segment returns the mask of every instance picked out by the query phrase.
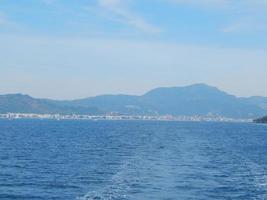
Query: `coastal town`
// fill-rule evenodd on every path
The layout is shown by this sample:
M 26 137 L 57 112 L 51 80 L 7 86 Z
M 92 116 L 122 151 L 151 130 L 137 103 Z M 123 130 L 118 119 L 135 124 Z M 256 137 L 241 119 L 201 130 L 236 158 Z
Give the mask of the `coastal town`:
M 17 119 L 24 119 L 55 120 L 91 120 L 95 121 L 100 120 L 111 120 L 115 121 L 120 120 L 133 120 L 154 121 L 189 121 L 202 122 L 200 121 L 207 122 L 251 122 L 254 120 L 250 119 L 238 119 L 230 118 L 219 116 L 185 116 L 160 115 L 151 116 L 139 115 L 119 115 L 115 114 L 99 115 L 80 115 L 72 114 L 68 115 L 56 114 L 45 114 L 23 113 L 7 113 L 5 114 L 0 114 L 0 119 L 10 119 L 8 120 Z

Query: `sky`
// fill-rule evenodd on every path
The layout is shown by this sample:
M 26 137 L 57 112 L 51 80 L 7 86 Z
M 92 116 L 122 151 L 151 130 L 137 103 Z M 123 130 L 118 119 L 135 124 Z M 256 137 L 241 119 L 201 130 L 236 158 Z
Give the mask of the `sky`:
M 181 86 L 199 83 L 205 83 L 238 96 L 267 96 L 267 0 L 0 0 L 0 94 L 15 93 L 22 93 L 41 98 L 66 99 L 73 99 L 105 94 L 133 94 L 140 95 L 155 87 Z

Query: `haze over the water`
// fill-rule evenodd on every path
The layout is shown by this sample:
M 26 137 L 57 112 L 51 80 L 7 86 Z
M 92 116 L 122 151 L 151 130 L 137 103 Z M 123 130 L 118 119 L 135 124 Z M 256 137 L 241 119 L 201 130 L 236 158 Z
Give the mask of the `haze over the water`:
M 267 96 L 267 47 L 267 14 L 267 3 L 263 0 L 246 0 L 242 1 L 230 0 L 109 0 L 74 1 L 54 0 L 3 0 L 0 4 L 0 94 L 11 93 L 24 93 L 39 97 L 59 99 L 70 99 L 112 93 L 141 94 L 153 88 L 160 86 L 182 86 L 200 82 L 215 86 L 230 93 L 240 96 L 249 96 L 256 95 Z

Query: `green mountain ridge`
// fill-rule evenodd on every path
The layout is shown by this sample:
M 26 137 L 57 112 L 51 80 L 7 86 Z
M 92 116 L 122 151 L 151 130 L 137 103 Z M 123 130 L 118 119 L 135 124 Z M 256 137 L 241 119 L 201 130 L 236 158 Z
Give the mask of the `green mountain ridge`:
M 0 95 L 0 113 L 25 113 L 46 114 L 98 114 L 100 113 L 98 109 L 96 108 L 90 107 L 72 106 L 57 104 L 50 100 L 39 99 L 33 98 L 28 95 L 18 94 L 10 94 L 8 95 Z
M 126 115 L 169 115 L 180 116 L 178 115 L 191 116 L 196 115 L 201 116 L 205 116 L 209 115 L 220 116 L 235 118 L 258 118 L 267 115 L 267 110 L 263 105 L 267 104 L 267 98 L 259 97 L 255 100 L 255 97 L 247 98 L 238 98 L 214 87 L 203 84 L 197 84 L 184 87 L 174 87 L 156 88 L 140 96 L 130 95 L 104 95 L 82 99 L 67 101 L 60 101 L 45 99 L 36 99 L 26 95 L 17 94 L 11 95 L 0 95 L 0 113 L 14 112 L 21 113 L 44 113 L 51 114 L 55 113 L 64 114 L 86 114 L 91 115 L 95 114 L 116 113 Z

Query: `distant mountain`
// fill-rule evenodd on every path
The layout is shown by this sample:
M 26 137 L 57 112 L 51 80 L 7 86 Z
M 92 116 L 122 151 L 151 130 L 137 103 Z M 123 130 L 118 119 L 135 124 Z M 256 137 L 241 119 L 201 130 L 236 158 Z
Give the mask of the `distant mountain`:
M 230 95 L 214 87 L 203 84 L 196 84 L 191 86 L 181 87 L 159 88 L 152 90 L 141 96 L 127 95 L 105 95 L 70 101 L 59 101 L 40 99 L 35 99 L 26 95 L 4 95 L 0 96 L 0 113 L 12 112 L 41 113 L 55 113 L 68 114 L 72 113 L 79 114 L 89 114 L 110 113 L 114 113 L 130 115 L 172 115 L 176 116 L 181 115 L 191 116 L 193 115 L 208 116 L 220 116 L 236 118 L 255 118 L 267 115 L 267 111 L 264 97 L 238 98 L 232 95 Z
M 175 115 L 217 115 L 229 117 L 249 117 L 260 116 L 264 113 L 262 109 L 257 106 L 242 102 L 234 96 L 221 91 L 214 87 L 209 86 L 204 84 L 197 84 L 190 86 L 186 87 L 166 88 L 161 88 L 153 90 L 147 93 L 144 97 L 148 101 L 152 101 L 154 98 L 154 105 L 158 108 L 159 112 L 164 113 L 171 113 Z
M 267 97 L 254 96 L 252 97 L 244 98 L 240 98 L 243 102 L 254 105 L 258 106 L 263 109 L 266 110 L 267 110 Z
M 64 114 L 98 114 L 100 113 L 98 109 L 97 108 L 89 107 L 84 106 L 84 107 L 79 106 L 63 105 L 58 104 L 54 103 L 53 102 L 52 100 L 36 99 L 31 97 L 27 95 L 17 94 L 11 94 L 9 95 L 0 95 L 0 113 L 26 113 L 47 114 L 55 114 L 59 113 Z
M 91 106 L 96 107 L 106 112 L 116 112 L 124 114 L 144 114 L 175 115 L 185 115 L 189 116 L 194 115 L 218 115 L 227 117 L 242 118 L 253 118 L 267 114 L 265 110 L 259 106 L 243 100 L 219 90 L 217 88 L 202 84 L 196 84 L 191 86 L 183 87 L 159 88 L 152 90 L 141 96 L 117 95 L 107 95 L 88 98 L 69 102 L 70 105 Z

